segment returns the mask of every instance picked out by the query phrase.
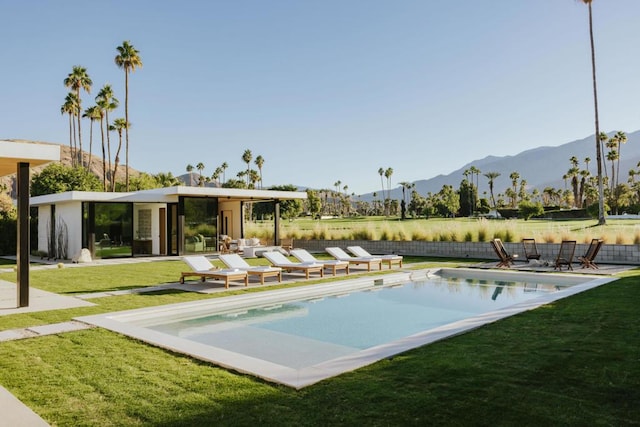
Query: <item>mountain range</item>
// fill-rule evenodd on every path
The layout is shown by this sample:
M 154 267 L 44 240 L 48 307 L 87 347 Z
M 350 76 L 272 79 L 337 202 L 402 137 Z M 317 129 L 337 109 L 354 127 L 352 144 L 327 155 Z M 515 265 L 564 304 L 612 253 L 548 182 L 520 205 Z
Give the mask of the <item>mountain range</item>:
M 446 175 L 438 175 L 429 179 L 414 181 L 416 191 L 423 196 L 430 192 L 435 193 L 439 192 L 444 185 L 451 185 L 457 189 L 464 178 L 463 172 L 473 166 L 481 171 L 477 181 L 480 198 L 485 191 L 489 194 L 488 180 L 483 174 L 490 172 L 496 172 L 501 175 L 494 180 L 494 194 L 502 193 L 511 186 L 510 173 L 517 172 L 520 176 L 520 180 L 526 180 L 529 192 L 536 187 L 540 192 L 546 187 L 563 188 L 565 184 L 563 177 L 571 167 L 570 158 L 574 156 L 580 161 L 579 169 L 586 169 L 585 158 L 591 158 L 588 168 L 592 175 L 596 175 L 596 162 L 595 135 L 586 138 L 574 141 L 558 146 L 544 146 L 527 150 L 515 155 L 498 157 L 490 155 L 482 159 L 473 161 L 466 164 Z M 620 152 L 620 182 L 626 182 L 628 177 L 628 170 L 637 168 L 640 157 L 640 130 L 627 134 L 627 143 L 622 145 Z M 402 187 L 397 187 L 391 190 L 391 199 L 402 199 Z M 603 156 L 603 166 L 611 176 L 611 162 L 606 161 L 606 154 L 608 150 L 605 146 Z M 373 193 L 368 193 L 360 196 L 360 200 L 369 201 L 373 200 Z M 606 134 L 610 136 L 614 135 L 616 131 Z M 376 198 L 380 198 L 380 189 Z

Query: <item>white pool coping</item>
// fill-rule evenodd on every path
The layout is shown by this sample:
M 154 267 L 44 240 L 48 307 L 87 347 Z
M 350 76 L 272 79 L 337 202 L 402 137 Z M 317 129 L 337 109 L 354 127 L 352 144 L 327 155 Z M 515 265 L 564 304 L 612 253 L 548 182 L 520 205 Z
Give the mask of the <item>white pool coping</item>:
M 300 389 L 328 378 L 363 367 L 394 355 L 472 330 L 481 326 L 594 288 L 618 279 L 614 277 L 590 276 L 582 274 L 551 274 L 455 268 L 447 269 L 407 271 L 375 277 L 352 279 L 336 282 L 224 297 L 202 301 L 167 305 L 77 318 L 76 320 L 111 330 L 175 352 L 182 353 L 236 371 L 253 375 L 269 381 Z M 342 292 L 347 293 L 370 287 L 375 280 L 382 280 L 385 285 L 419 279 L 440 271 L 456 273 L 454 275 L 467 274 L 476 279 L 488 278 L 519 281 L 530 280 L 561 285 L 573 285 L 559 291 L 541 295 L 528 301 L 421 332 L 395 341 L 356 352 L 308 367 L 296 369 L 152 330 L 140 325 L 149 325 L 168 320 L 185 320 L 207 314 L 237 310 L 241 308 L 259 306 L 324 296 Z

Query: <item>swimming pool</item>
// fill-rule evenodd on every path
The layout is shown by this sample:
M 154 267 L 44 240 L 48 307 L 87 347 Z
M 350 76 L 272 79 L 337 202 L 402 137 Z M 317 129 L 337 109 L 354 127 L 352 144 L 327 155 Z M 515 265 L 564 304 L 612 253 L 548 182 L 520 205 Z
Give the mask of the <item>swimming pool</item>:
M 444 269 L 436 271 L 401 272 L 373 278 L 352 279 L 339 282 L 226 297 L 192 303 L 186 303 L 80 318 L 79 320 L 131 336 L 161 347 L 184 353 L 225 367 L 297 388 L 358 368 L 398 353 L 448 337 L 608 282 L 614 279 L 580 275 L 561 275 L 487 271 L 470 269 Z

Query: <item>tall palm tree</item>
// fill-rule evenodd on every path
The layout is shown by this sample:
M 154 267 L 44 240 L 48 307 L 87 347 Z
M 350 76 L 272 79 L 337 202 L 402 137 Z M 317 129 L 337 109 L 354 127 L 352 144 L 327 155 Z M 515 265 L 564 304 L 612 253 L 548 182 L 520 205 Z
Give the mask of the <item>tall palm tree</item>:
M 194 170 L 194 166 L 190 164 L 189 163 L 186 167 L 186 171 L 189 175 L 189 184 L 187 185 L 191 186 L 193 185 L 192 172 Z
M 128 124 L 124 118 L 119 118 L 114 120 L 113 124 L 109 128 L 110 131 L 117 131 L 119 138 L 119 142 L 115 157 L 113 176 L 111 184 L 111 191 L 115 191 L 115 186 L 117 175 L 117 171 L 119 164 L 119 155 L 121 150 L 122 144 L 122 131 L 128 128 Z
M 615 136 L 610 137 L 605 146 L 610 149 L 606 154 L 606 159 L 611 162 L 611 166 L 612 174 L 610 183 L 610 187 L 612 192 L 616 184 L 615 162 L 618 158 L 618 153 L 617 149 L 618 145 L 618 140 L 616 134 Z
M 471 165 L 470 169 L 469 169 L 472 175 L 472 180 L 474 174 L 476 177 L 476 184 L 475 182 L 476 191 L 473 191 L 473 214 L 475 215 L 477 204 L 477 197 L 479 190 L 479 184 L 478 182 L 479 178 L 479 174 L 482 172 L 476 167 Z
M 114 92 L 110 84 L 105 84 L 98 93 L 95 99 L 98 106 L 102 109 L 105 120 L 105 127 L 107 130 L 106 136 L 107 144 L 107 149 L 108 169 L 110 175 L 112 168 L 111 159 L 110 134 L 109 130 L 111 126 L 109 120 L 109 112 L 113 111 L 119 107 L 119 100 L 114 96 Z M 104 137 L 103 139 L 103 159 L 104 157 Z M 109 176 L 109 180 L 113 180 L 113 176 Z
M 385 176 L 387 179 L 387 183 L 388 199 L 392 198 L 391 197 L 390 193 L 391 185 L 391 177 L 393 174 L 393 168 L 390 167 L 385 170 Z
M 128 130 L 130 126 L 128 111 L 128 100 L 129 96 L 128 85 L 128 79 L 129 73 L 134 71 L 138 68 L 142 67 L 142 61 L 139 55 L 139 51 L 134 48 L 129 41 L 124 41 L 121 46 L 117 46 L 118 54 L 114 59 L 115 62 L 118 67 L 123 69 L 125 73 L 125 121 L 127 125 L 125 129 L 126 141 L 126 160 L 125 183 L 126 191 L 129 192 L 129 134 Z
M 75 157 L 74 154 L 75 123 L 74 119 L 78 110 L 78 103 L 76 94 L 70 91 L 65 98 L 65 101 L 60 110 L 62 114 L 68 114 L 69 118 L 69 145 L 71 153 L 72 162 Z
M 264 157 L 263 159 L 262 155 L 258 155 L 255 160 L 255 163 L 258 168 L 259 174 L 260 188 L 261 190 L 263 186 L 262 169 L 262 168 L 264 164 Z
M 92 165 L 92 130 L 94 121 L 102 120 L 102 114 L 99 106 L 95 105 L 86 109 L 83 116 L 90 120 L 90 140 L 89 145 L 89 159 L 87 168 L 90 170 Z
M 617 133 L 616 131 L 615 137 L 617 141 L 617 155 L 618 153 L 617 162 L 616 188 L 619 184 L 620 161 L 621 144 L 626 144 L 626 143 L 628 139 L 627 138 L 626 133 L 622 131 L 618 131 Z
M 205 167 L 204 163 L 200 162 L 196 165 L 196 168 L 199 172 L 199 186 L 204 186 L 204 180 L 202 175 L 202 171 L 206 168 Z
M 88 93 L 90 93 L 92 81 L 87 72 L 86 68 L 76 65 L 78 66 L 73 66 L 72 71 L 64 80 L 64 85 L 75 92 L 77 99 L 77 119 L 78 141 L 78 145 L 80 156 L 82 155 L 81 117 L 80 110 L 81 112 L 81 105 L 80 90 L 83 89 Z
M 383 179 L 384 173 L 385 172 L 383 168 L 381 166 L 378 170 L 378 174 L 380 175 L 381 183 L 381 196 L 383 200 L 382 199 L 383 206 L 384 204 L 385 195 L 384 188 L 384 183 Z M 386 211 L 385 212 L 386 214 Z
M 246 149 L 242 155 L 242 159 L 247 165 L 246 177 L 247 181 L 247 187 L 249 187 L 250 177 L 250 163 L 252 159 L 252 154 L 251 150 L 247 149 Z
M 223 179 L 223 183 L 226 182 L 226 169 L 228 168 L 228 164 L 227 162 L 223 162 L 221 166 Z
M 587 171 L 589 171 L 589 165 L 591 161 L 591 158 L 589 157 L 585 157 L 584 161 L 586 168 Z
M 496 209 L 496 203 L 493 191 L 495 179 L 502 175 L 498 172 L 488 172 L 484 174 L 484 176 L 489 179 L 488 180 L 491 198 L 493 204 L 493 208 Z
M 604 194 L 602 176 L 602 151 L 600 141 L 600 134 L 598 110 L 596 68 L 594 39 L 593 28 L 592 5 L 592 0 L 578 0 L 580 1 L 588 6 L 589 27 L 591 55 L 592 77 L 594 101 L 595 123 L 596 150 L 597 154 L 596 160 L 597 166 L 597 177 L 598 183 L 599 201 L 598 224 L 601 225 L 606 225 L 606 220 L 604 214 Z

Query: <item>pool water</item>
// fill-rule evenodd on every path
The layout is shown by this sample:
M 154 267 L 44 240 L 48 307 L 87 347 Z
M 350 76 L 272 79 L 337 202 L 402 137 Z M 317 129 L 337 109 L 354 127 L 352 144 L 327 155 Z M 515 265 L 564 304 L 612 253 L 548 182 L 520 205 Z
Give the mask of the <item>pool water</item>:
M 559 290 L 560 286 L 527 282 L 484 280 L 480 281 L 455 277 L 434 276 L 427 279 L 389 286 L 374 286 L 367 290 L 241 310 L 148 326 L 153 330 L 256 357 L 294 368 L 307 366 L 389 342 L 443 325 L 525 301 L 543 294 Z

